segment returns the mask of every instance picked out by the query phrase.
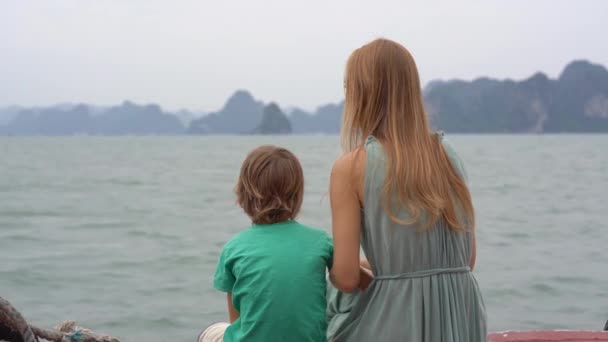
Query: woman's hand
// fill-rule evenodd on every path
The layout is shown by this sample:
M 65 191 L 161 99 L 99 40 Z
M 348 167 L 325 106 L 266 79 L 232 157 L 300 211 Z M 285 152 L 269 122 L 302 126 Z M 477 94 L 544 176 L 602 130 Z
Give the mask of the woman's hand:
M 368 260 L 364 258 L 361 258 L 360 261 L 360 266 L 365 268 L 369 270 L 372 270 L 372 268 Z
M 363 266 L 360 266 L 360 268 L 359 273 L 360 271 L 359 280 L 359 290 L 363 291 L 367 290 L 367 289 L 374 279 L 374 276 L 370 269 L 367 268 Z

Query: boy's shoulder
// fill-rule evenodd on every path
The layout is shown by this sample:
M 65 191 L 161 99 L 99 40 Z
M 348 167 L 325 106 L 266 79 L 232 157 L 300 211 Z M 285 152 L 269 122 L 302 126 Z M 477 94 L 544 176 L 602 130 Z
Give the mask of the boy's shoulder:
M 253 246 L 267 235 L 270 230 L 256 228 L 255 225 L 247 228 L 239 232 L 224 244 L 223 250 L 230 251 L 246 249 Z M 321 229 L 303 224 L 296 221 L 291 221 L 284 224 L 291 233 L 287 233 L 293 236 L 295 235 L 308 241 L 320 241 L 331 240 L 328 233 Z M 286 232 L 280 227 L 275 227 L 277 232 Z
M 304 231 L 314 236 L 323 237 L 329 237 L 328 233 L 321 229 L 303 224 L 298 222 L 294 221 L 294 224 Z
M 304 241 L 318 247 L 319 246 L 324 250 L 333 251 L 333 241 L 329 234 L 325 231 L 321 229 L 297 223 L 301 232 L 297 238 L 304 243 Z
M 242 230 L 232 237 L 225 243 L 223 248 L 226 249 L 232 248 L 237 246 L 244 242 L 249 240 L 251 239 L 252 231 L 251 226 L 247 228 Z
M 298 224 L 308 237 L 300 239 L 300 241 L 307 241 L 307 244 L 312 247 L 311 251 L 316 251 L 313 253 L 321 252 L 326 261 L 328 268 L 331 268 L 333 255 L 333 241 L 327 232 L 323 230 L 298 223 Z

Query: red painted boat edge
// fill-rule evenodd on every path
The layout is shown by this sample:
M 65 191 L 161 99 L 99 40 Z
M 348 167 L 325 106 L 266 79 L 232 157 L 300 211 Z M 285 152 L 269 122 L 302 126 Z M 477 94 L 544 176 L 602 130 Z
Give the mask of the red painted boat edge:
M 576 331 L 558 330 L 556 331 L 509 331 L 492 333 L 488 335 L 488 342 L 570 342 L 587 342 L 608 341 L 608 332 L 594 331 Z

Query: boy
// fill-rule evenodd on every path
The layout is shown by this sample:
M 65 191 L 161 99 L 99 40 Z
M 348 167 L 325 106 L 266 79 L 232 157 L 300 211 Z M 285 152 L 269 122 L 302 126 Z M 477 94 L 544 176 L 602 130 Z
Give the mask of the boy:
M 200 335 L 199 342 L 221 341 L 232 342 L 236 341 L 257 342 L 285 341 L 296 342 L 326 342 L 326 269 L 331 267 L 333 248 L 330 238 L 322 231 L 303 226 L 294 220 L 299 212 L 303 200 L 304 180 L 302 168 L 297 158 L 286 149 L 273 146 L 261 146 L 250 152 L 243 163 L 235 190 L 238 203 L 252 220 L 252 226 L 239 234 L 226 243 L 220 256 L 214 280 L 214 288 L 227 293 L 230 324 L 220 323 L 211 326 Z

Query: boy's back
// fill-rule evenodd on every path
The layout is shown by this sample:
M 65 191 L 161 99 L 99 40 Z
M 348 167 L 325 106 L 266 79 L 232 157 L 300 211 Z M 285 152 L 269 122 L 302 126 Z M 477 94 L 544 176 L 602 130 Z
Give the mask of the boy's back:
M 290 220 L 272 224 L 255 224 L 232 239 L 225 245 L 220 258 L 214 280 L 214 287 L 222 291 L 232 293 L 232 304 L 239 313 L 239 318 L 226 329 L 223 341 L 295 341 L 325 341 L 326 327 L 325 311 L 326 303 L 326 269 L 331 266 L 332 252 L 331 241 L 325 232 L 304 226 L 294 221 Z
M 251 220 L 253 226 L 240 233 L 225 245 L 220 257 L 213 286 L 227 294 L 230 323 L 217 323 L 204 330 L 199 336 L 199 342 L 270 342 L 274 341 L 317 342 L 326 340 L 326 269 L 330 267 L 333 251 L 332 243 L 325 232 L 303 226 L 295 221 L 301 208 L 304 192 L 304 177 L 302 168 L 296 156 L 284 148 L 267 145 L 252 150 L 243 162 L 235 189 L 238 204 Z

